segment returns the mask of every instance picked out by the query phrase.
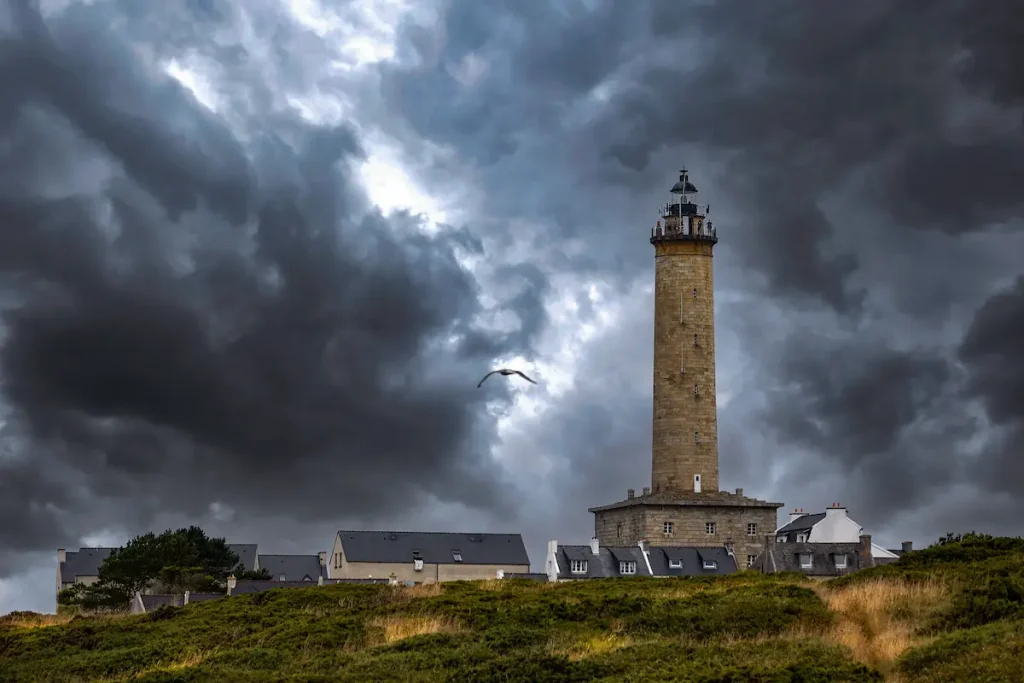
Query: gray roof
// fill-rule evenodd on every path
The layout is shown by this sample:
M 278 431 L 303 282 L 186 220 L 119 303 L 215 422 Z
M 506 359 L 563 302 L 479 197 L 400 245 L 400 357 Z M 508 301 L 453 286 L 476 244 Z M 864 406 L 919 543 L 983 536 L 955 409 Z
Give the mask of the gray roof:
M 378 578 L 350 578 L 324 579 L 323 583 L 324 585 L 345 584 L 389 584 L 390 580 L 387 578 L 380 577 Z
M 655 576 L 686 576 L 718 576 L 731 574 L 737 572 L 737 565 L 734 557 L 730 555 L 725 547 L 653 547 L 649 549 L 649 559 Z M 714 568 L 705 568 L 705 561 L 714 563 Z
M 291 581 L 249 580 L 239 580 L 231 591 L 231 595 L 237 595 L 257 593 L 278 588 L 306 588 L 318 586 L 316 582 Z
M 279 580 L 283 574 L 286 581 L 298 581 L 307 580 L 316 582 L 318 578 L 327 576 L 326 567 L 322 567 L 318 555 L 271 555 L 259 554 L 258 559 L 260 568 L 268 570 L 273 580 Z
M 756 559 L 753 567 L 767 573 L 790 571 L 802 573 L 811 576 L 838 576 L 887 562 L 869 556 L 865 558 L 859 552 L 860 543 L 786 543 L 771 543 Z M 810 554 L 812 558 L 812 568 L 806 569 L 801 567 L 800 555 Z M 846 555 L 846 568 L 840 569 L 835 566 L 836 555 Z
M 204 602 L 225 597 L 227 593 L 197 593 L 189 592 L 188 599 L 189 604 L 199 602 Z
M 519 565 L 529 568 L 529 559 L 521 534 L 508 534 L 372 531 L 353 531 L 343 530 L 338 532 L 345 558 L 349 562 L 398 563 L 412 563 L 417 557 L 429 564 L 457 564 L 453 556 L 457 550 L 462 559 L 461 564 L 478 565 Z
M 813 514 L 806 514 L 788 523 L 779 529 L 775 534 L 785 536 L 789 539 L 790 534 L 794 535 L 798 532 L 808 532 L 818 523 L 826 518 L 826 513 L 817 513 Z
M 523 579 L 544 582 L 550 581 L 547 574 L 541 573 L 506 572 L 503 576 L 504 579 Z
M 254 570 L 256 565 L 256 560 L 258 552 L 258 544 L 227 544 L 227 547 L 239 557 L 239 560 L 246 570 Z
M 179 596 L 168 594 L 150 594 L 152 595 L 143 594 L 141 597 L 142 604 L 146 612 L 150 612 L 163 606 L 180 606 L 180 600 Z
M 759 500 L 736 493 L 722 491 L 697 493 L 690 491 L 664 491 L 649 493 L 606 505 L 590 508 L 589 512 L 598 512 L 615 509 L 639 506 L 715 507 L 745 507 L 778 509 L 785 504 Z
M 113 552 L 114 548 L 106 548 L 97 547 L 93 548 L 82 548 L 78 551 L 66 551 L 66 561 L 60 567 L 62 582 L 73 582 L 76 577 L 98 576 L 98 570 L 103 561 Z
M 571 578 L 579 579 L 588 578 L 608 578 L 620 576 L 620 562 L 636 562 L 636 576 L 651 576 L 639 546 L 627 547 L 599 547 L 596 557 L 589 545 L 559 545 L 556 552 L 556 561 L 558 565 L 558 579 Z M 571 573 L 571 564 L 573 560 L 586 561 L 586 573 Z

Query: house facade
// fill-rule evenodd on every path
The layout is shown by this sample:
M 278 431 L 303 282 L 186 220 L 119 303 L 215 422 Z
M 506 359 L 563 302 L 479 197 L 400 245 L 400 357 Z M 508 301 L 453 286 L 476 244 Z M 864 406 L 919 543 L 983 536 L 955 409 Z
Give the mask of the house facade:
M 683 547 L 667 546 L 650 546 L 642 541 L 633 546 L 604 546 L 595 536 L 588 545 L 559 545 L 556 540 L 549 541 L 545 566 L 549 581 L 565 581 L 600 578 L 631 577 L 636 576 L 661 577 L 723 576 L 737 572 L 737 565 L 734 555 L 724 546 Z
M 522 537 L 518 534 L 493 534 L 343 530 L 336 533 L 328 564 L 328 578 L 335 579 L 389 578 L 402 583 L 432 583 L 461 580 L 494 579 L 500 571 L 505 574 L 530 573 L 530 563 Z

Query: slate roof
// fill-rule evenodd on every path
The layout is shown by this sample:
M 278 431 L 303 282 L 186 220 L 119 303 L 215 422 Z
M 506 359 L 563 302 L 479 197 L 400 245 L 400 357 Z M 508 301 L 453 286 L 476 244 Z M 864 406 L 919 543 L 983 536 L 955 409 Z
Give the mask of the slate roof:
M 557 546 L 558 579 L 607 578 L 622 576 L 619 572 L 620 561 L 636 561 L 636 576 L 670 577 L 675 576 L 711 576 L 732 574 L 737 570 L 735 559 L 729 555 L 725 547 L 648 547 L 649 571 L 640 546 L 620 547 L 599 547 L 598 556 L 594 555 L 589 545 Z M 571 560 L 583 560 L 587 562 L 586 574 L 571 573 Z M 704 560 L 715 562 L 715 569 L 704 569 Z M 669 565 L 678 562 L 682 565 L 676 568 Z
M 60 565 L 62 582 L 70 583 L 75 581 L 75 577 L 98 576 L 98 570 L 103 561 L 113 552 L 114 548 L 94 547 L 96 548 L 82 548 L 78 551 L 66 551 L 66 561 Z
M 241 564 L 248 570 L 254 570 L 256 565 L 256 560 L 258 552 L 258 544 L 227 544 L 227 547 L 237 555 Z
M 163 606 L 180 606 L 180 600 L 179 596 L 168 594 L 155 594 L 149 595 L 143 594 L 141 597 L 142 604 L 146 612 L 151 612 Z
M 306 580 L 316 582 L 319 577 L 326 578 L 327 574 L 326 567 L 321 567 L 318 555 L 271 555 L 259 554 L 259 568 L 268 570 L 273 580 L 279 580 L 283 574 L 286 581 L 299 581 Z
M 528 568 L 530 563 L 521 534 L 485 534 L 429 532 L 363 531 L 343 530 L 338 532 L 346 561 L 351 562 L 393 563 L 413 563 L 415 551 L 426 564 L 458 564 L 454 559 L 454 551 L 458 551 L 462 559 L 461 564 L 474 565 L 520 565 Z
M 324 579 L 323 585 L 346 584 L 389 584 L 390 580 L 387 578 L 380 577 L 378 578 L 348 578 Z
M 860 543 L 772 543 L 760 553 L 752 566 L 766 573 L 773 573 L 787 571 L 799 572 L 809 576 L 840 576 L 857 570 L 888 563 L 886 560 L 869 557 L 865 558 L 859 553 Z M 808 569 L 802 568 L 800 558 L 804 554 L 812 554 L 812 567 Z M 841 569 L 835 566 L 836 555 L 846 555 L 846 567 Z
M 188 603 L 190 604 L 198 602 L 203 602 L 226 597 L 226 593 L 194 593 L 190 592 L 188 595 Z
M 763 508 L 768 507 L 776 509 L 783 507 L 783 503 L 768 502 L 725 491 L 696 493 L 691 491 L 674 491 L 670 492 L 655 492 L 638 496 L 606 505 L 590 508 L 590 513 L 615 509 L 649 505 L 666 506 L 709 507 L 748 507 Z
M 505 572 L 503 576 L 504 579 L 523 579 L 544 582 L 550 581 L 547 575 L 548 574 L 540 573 Z
M 315 587 L 319 584 L 315 582 L 291 581 L 251 580 L 238 580 L 230 593 L 232 596 L 257 593 L 278 588 L 304 588 Z
M 734 557 L 729 555 L 728 551 L 723 547 L 651 547 L 649 551 L 649 558 L 654 576 L 686 576 L 722 576 L 737 572 L 737 565 Z M 704 564 L 705 560 L 715 563 L 715 568 L 705 568 Z M 680 567 L 671 566 L 675 563 L 681 564 Z
M 826 513 L 817 513 L 813 514 L 806 514 L 788 523 L 776 531 L 776 536 L 784 536 L 788 541 L 794 542 L 798 533 L 809 533 L 817 523 L 821 522 L 826 517 Z

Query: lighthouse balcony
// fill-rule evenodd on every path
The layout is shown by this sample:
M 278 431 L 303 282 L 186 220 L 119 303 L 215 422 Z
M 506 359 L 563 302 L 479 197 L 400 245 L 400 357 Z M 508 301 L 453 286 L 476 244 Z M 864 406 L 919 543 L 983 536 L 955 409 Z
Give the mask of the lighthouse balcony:
M 678 223 L 673 221 L 664 226 L 660 225 L 652 229 L 650 243 L 683 241 L 696 242 L 701 242 L 715 245 L 718 241 L 716 227 L 710 222 L 698 222 L 690 223 L 686 222 Z

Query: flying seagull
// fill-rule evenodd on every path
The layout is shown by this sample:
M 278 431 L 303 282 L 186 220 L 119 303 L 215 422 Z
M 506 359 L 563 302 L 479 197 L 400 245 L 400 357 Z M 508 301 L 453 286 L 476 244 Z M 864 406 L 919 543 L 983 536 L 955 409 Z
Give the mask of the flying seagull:
M 485 375 L 478 385 L 479 389 L 485 381 L 492 375 L 497 374 L 504 376 L 518 375 L 522 377 L 533 384 L 537 384 L 537 383 L 521 371 L 517 370 L 502 368 L 503 369 L 494 370 Z

